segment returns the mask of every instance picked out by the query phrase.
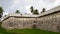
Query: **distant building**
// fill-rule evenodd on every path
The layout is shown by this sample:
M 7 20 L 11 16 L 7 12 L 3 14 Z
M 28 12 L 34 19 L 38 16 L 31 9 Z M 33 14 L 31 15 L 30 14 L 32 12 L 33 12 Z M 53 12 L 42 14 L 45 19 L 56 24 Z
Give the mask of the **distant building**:
M 50 31 L 59 32 L 60 32 L 60 6 L 58 6 L 56 7 L 42 13 L 39 15 L 26 15 L 14 14 L 10 14 L 3 19 L 2 22 L 1 26 L 6 29 L 19 29 L 30 28 L 28 29 L 32 28 L 36 28 Z

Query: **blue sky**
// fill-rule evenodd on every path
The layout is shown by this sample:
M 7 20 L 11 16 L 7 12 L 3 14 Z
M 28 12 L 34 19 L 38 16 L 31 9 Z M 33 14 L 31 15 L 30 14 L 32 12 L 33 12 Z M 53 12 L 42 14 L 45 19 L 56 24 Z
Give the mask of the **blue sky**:
M 17 9 L 20 10 L 21 13 L 30 13 L 30 7 L 33 6 L 34 8 L 39 10 L 40 13 L 42 9 L 42 8 L 46 8 L 46 10 L 48 10 L 57 6 L 60 5 L 59 2 L 60 4 L 60 0 L 0 0 L 0 6 L 2 6 L 5 12 L 3 13 L 5 14 L 10 13 L 14 13 Z

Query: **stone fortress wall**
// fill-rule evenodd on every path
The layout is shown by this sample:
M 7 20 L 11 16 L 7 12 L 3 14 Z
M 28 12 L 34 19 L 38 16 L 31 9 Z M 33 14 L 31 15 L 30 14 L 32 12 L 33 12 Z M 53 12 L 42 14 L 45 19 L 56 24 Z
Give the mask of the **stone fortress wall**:
M 39 18 L 36 20 L 41 22 L 38 23 L 38 24 L 37 28 L 44 29 L 45 30 L 57 32 L 55 31 L 59 32 L 58 31 L 60 32 L 60 12 L 46 16 Z M 39 20 L 39 19 L 40 19 L 41 20 Z

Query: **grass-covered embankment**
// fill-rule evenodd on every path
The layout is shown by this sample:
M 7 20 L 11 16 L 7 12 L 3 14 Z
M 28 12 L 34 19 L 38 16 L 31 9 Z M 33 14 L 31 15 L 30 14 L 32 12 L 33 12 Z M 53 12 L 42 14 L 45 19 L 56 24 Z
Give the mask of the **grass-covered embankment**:
M 60 34 L 60 33 L 47 31 L 42 30 L 38 29 L 26 29 L 14 30 L 9 30 L 1 29 L 0 32 L 0 34 Z

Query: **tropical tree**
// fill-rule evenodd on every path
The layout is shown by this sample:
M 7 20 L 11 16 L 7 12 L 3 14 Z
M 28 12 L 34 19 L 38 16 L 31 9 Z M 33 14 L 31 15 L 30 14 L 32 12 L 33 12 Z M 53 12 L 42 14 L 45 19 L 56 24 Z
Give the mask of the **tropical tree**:
M 7 16 L 6 14 L 5 17 Z
M 0 7 L 0 22 L 1 22 L 1 18 L 3 14 L 3 9 L 4 8 Z M 0 24 L 1 26 L 1 23 Z
M 45 8 L 43 8 L 41 13 L 45 12 L 46 11 Z
M 37 8 L 33 13 L 33 14 L 38 15 L 39 14 Z
M 16 10 L 15 14 L 16 13 L 20 13 L 19 10 Z
M 0 19 L 2 17 L 3 13 L 3 9 L 4 8 L 0 7 Z
M 36 15 L 39 14 L 37 9 L 34 10 L 33 6 L 31 6 L 30 10 L 31 8 L 31 13 Z
M 20 15 L 22 15 L 21 13 Z
M 32 5 L 30 8 L 31 10 L 31 14 L 34 10 L 33 6 Z
M 25 15 L 27 14 L 26 12 Z

